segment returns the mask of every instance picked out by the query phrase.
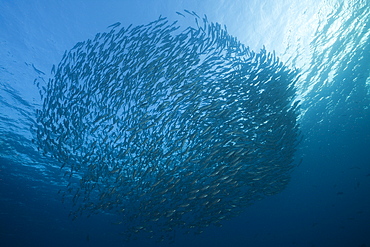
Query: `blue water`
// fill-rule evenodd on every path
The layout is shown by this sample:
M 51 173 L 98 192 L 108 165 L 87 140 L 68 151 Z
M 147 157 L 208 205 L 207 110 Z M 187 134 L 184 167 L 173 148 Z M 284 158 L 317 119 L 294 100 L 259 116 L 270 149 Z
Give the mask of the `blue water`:
M 264 46 L 269 51 L 274 51 L 286 65 L 299 70 L 300 78 L 297 83 L 298 97 L 301 101 L 300 128 L 303 138 L 296 152 L 297 159 L 303 161 L 291 174 L 292 179 L 286 189 L 279 194 L 267 197 L 246 208 L 242 214 L 224 222 L 222 227 L 210 226 L 200 235 L 175 235 L 173 246 L 370 246 L 370 127 L 370 4 L 365 1 L 313 1 L 273 0 L 229 1 L 143 1 L 136 3 L 125 1 L 1 1 L 0 2 L 0 246 L 165 246 L 169 243 L 158 243 L 140 236 L 126 243 L 122 237 L 119 226 L 112 224 L 116 216 L 99 214 L 87 218 L 83 216 L 73 220 L 69 215 L 73 203 L 67 200 L 63 203 L 58 191 L 67 185 L 56 161 L 42 155 L 32 141 L 34 137 L 30 127 L 36 122 L 35 110 L 42 106 L 38 85 L 33 84 L 36 78 L 47 81 L 53 64 L 59 64 L 65 50 L 69 50 L 78 42 L 94 37 L 96 33 L 107 31 L 107 26 L 120 21 L 122 26 L 146 24 L 163 15 L 174 21 L 180 18 L 175 12 L 190 9 L 201 15 L 206 14 L 209 20 L 226 25 L 229 33 L 256 52 Z M 181 25 L 187 25 L 188 20 L 181 20 Z

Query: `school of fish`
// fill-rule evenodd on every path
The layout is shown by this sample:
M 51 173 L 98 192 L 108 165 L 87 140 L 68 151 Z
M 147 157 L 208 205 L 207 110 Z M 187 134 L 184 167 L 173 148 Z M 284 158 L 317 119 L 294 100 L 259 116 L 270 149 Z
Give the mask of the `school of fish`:
M 222 221 L 238 215 L 249 205 L 265 196 L 275 194 L 283 190 L 289 181 L 291 169 L 295 166 L 294 153 L 298 142 L 299 130 L 297 122 L 299 103 L 295 99 L 295 83 L 297 79 L 297 72 L 284 66 L 275 55 L 263 49 L 257 54 L 229 34 L 224 26 L 208 21 L 206 16 L 201 18 L 194 13 L 188 12 L 196 19 L 196 25 L 184 29 L 162 17 L 146 25 L 119 29 L 120 23 L 111 25 L 108 32 L 98 33 L 94 38 L 78 43 L 70 50 L 66 52 L 58 65 L 52 68 L 52 76 L 42 94 L 43 106 L 37 112 L 37 144 L 43 152 L 59 162 L 65 177 L 69 182 L 62 194 L 73 202 L 75 210 L 71 213 L 73 218 L 83 214 L 107 213 L 116 215 L 116 224 L 122 226 L 122 232 L 129 238 L 136 233 L 142 233 L 160 240 L 170 238 L 175 230 L 186 232 L 200 233 L 210 225 L 221 225 Z

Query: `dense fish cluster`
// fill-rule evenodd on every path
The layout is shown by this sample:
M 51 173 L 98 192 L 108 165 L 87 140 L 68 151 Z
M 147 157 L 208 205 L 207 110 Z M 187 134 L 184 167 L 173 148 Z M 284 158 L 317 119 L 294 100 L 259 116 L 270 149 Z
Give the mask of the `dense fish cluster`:
M 124 226 L 124 231 L 128 236 L 134 233 L 147 232 L 149 236 L 163 239 L 176 229 L 198 233 L 211 224 L 220 225 L 222 221 L 236 215 L 247 206 L 266 195 L 272 195 L 283 190 L 289 180 L 289 172 L 294 165 L 293 156 L 297 143 L 298 127 L 296 121 L 298 104 L 294 103 L 296 73 L 288 69 L 271 53 L 262 50 L 256 54 L 241 44 L 217 23 L 208 22 L 206 17 L 200 18 L 194 14 L 197 26 L 184 29 L 162 17 L 146 25 L 118 29 L 119 23 L 112 25 L 109 32 L 95 34 L 95 38 L 78 43 L 69 51 L 65 53 L 60 63 L 52 69 L 53 75 L 43 93 L 43 107 L 37 113 L 37 142 L 44 153 L 57 159 L 70 183 L 64 192 L 75 204 L 73 215 L 97 213 L 117 214 L 117 224 Z

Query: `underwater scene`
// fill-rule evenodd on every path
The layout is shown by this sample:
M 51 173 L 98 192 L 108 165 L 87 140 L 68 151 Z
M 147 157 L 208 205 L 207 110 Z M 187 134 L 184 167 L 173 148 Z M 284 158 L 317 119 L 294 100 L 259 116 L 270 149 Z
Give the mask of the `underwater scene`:
M 339 246 L 370 247 L 370 3 L 366 0 L 287 0 L 185 1 L 154 0 L 132 1 L 124 0 L 92 1 L 0 0 L 0 246 L 213 246 L 296 246 L 300 247 Z

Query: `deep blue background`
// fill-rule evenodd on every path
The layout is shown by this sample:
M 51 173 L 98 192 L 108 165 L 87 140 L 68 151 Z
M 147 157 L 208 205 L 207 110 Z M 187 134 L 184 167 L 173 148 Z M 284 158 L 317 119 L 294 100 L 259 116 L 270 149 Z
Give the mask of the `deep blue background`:
M 98 215 L 73 221 L 68 216 L 71 206 L 69 202 L 61 203 L 61 198 L 57 193 L 64 183 L 57 164 L 40 156 L 30 141 L 32 137 L 29 131 L 34 116 L 33 110 L 41 104 L 37 88 L 32 82 L 38 76 L 47 76 L 53 64 L 57 64 L 66 50 L 72 48 L 76 42 L 92 37 L 97 32 L 105 31 L 107 26 L 118 21 L 125 25 L 146 23 L 155 19 L 161 14 L 170 18 L 178 18 L 174 12 L 189 8 L 200 14 L 207 14 L 210 20 L 226 24 L 230 33 L 257 51 L 264 44 L 268 50 L 274 50 L 290 65 L 300 68 L 302 75 L 301 89 L 303 102 L 302 107 L 309 110 L 300 119 L 303 140 L 296 153 L 297 159 L 303 158 L 302 163 L 292 172 L 292 180 L 286 189 L 278 195 L 268 197 L 247 208 L 243 214 L 224 223 L 223 227 L 209 227 L 202 235 L 176 235 L 174 246 L 370 246 L 370 125 L 369 94 L 343 102 L 356 83 L 355 78 L 367 78 L 369 91 L 369 56 L 345 61 L 349 66 L 360 65 L 367 68 L 358 74 L 346 74 L 331 64 L 335 79 L 332 85 L 341 85 L 336 95 L 331 94 L 339 87 L 330 86 L 325 79 L 332 77 L 319 69 L 328 61 L 341 61 L 355 52 L 354 48 L 363 49 L 369 42 L 369 23 L 360 23 L 368 17 L 369 5 L 356 12 L 357 16 L 351 17 L 352 8 L 343 8 L 337 12 L 335 1 L 304 1 L 300 4 L 289 1 L 222 1 L 139 1 L 135 4 L 131 1 L 30 1 L 10 1 L 0 0 L 0 246 L 165 246 L 140 237 L 128 243 L 124 242 L 119 233 L 119 227 L 110 223 L 115 217 Z M 319 64 L 328 46 L 335 46 L 330 42 L 338 37 L 345 46 L 331 50 L 339 51 Z M 340 19 L 359 20 L 358 32 L 354 26 L 342 24 L 342 28 L 332 32 L 324 27 L 336 28 Z M 364 41 L 353 46 L 348 40 L 359 32 Z M 352 83 L 338 81 L 340 77 L 350 78 Z M 313 90 L 305 88 L 312 84 L 319 85 Z M 47 75 L 38 74 L 32 64 Z M 369 54 L 369 50 L 364 49 L 364 54 Z M 321 96 L 329 98 L 320 101 Z

